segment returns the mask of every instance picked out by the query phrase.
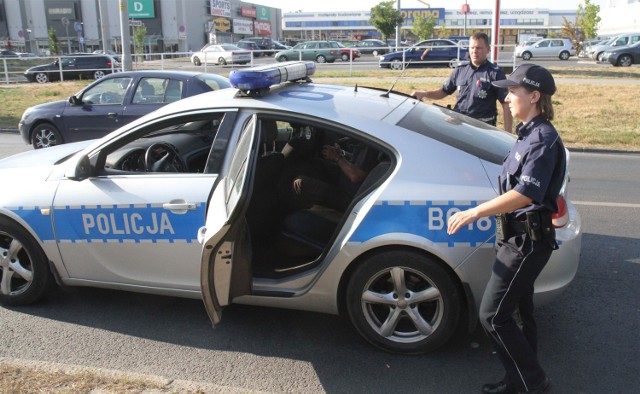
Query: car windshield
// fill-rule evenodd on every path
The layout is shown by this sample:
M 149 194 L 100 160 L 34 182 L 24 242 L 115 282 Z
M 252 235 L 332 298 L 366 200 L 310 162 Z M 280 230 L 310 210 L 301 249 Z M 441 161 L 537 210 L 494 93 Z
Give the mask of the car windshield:
M 480 121 L 464 116 L 446 108 L 434 105 L 420 105 L 414 107 L 397 125 L 456 148 L 489 162 L 500 165 L 511 148 L 515 141 L 512 135 L 506 132 L 499 130 Z

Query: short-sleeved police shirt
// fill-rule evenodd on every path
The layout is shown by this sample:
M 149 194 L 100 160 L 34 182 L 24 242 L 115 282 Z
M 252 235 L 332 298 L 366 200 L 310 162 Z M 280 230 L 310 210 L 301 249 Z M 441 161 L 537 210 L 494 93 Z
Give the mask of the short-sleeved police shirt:
M 454 110 L 482 121 L 489 121 L 497 115 L 496 99 L 503 103 L 508 93 L 506 89 L 500 88 L 493 86 L 491 82 L 506 79 L 504 72 L 496 65 L 488 61 L 486 61 L 477 68 L 470 63 L 466 65 L 456 67 L 447 81 L 443 84 L 442 88 L 447 94 L 451 94 L 457 89 L 457 101 Z
M 512 215 L 516 218 L 523 218 L 526 212 L 535 210 L 557 212 L 557 199 L 564 179 L 566 162 L 565 149 L 561 139 L 553 125 L 543 116 L 539 115 L 526 124 L 519 124 L 516 128 L 518 139 L 504 161 L 502 170 L 503 190 L 508 190 L 512 189 L 532 199 L 532 204 L 516 210 Z

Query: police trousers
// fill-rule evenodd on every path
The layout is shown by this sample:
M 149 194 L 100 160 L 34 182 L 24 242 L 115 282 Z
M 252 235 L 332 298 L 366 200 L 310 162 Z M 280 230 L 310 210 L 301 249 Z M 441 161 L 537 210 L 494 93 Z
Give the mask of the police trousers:
M 526 391 L 541 384 L 545 378 L 545 373 L 539 364 L 537 357 L 537 328 L 533 315 L 534 307 L 533 302 L 534 282 L 548 261 L 553 250 L 553 244 L 545 241 L 533 241 L 527 233 L 519 233 L 503 241 L 498 240 L 496 244 L 497 253 L 491 276 L 484 293 L 480 309 L 480 321 L 491 339 L 495 349 L 506 371 L 505 381 L 513 386 L 519 391 Z M 521 328 L 514 318 L 514 313 L 518 309 L 521 319 Z

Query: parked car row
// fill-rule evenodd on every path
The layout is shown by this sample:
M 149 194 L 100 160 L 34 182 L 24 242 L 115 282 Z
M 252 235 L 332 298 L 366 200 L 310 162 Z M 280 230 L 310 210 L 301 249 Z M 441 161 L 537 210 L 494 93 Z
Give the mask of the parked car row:
M 336 41 L 308 41 L 295 45 L 293 48 L 281 51 L 275 54 L 275 59 L 279 62 L 283 62 L 291 60 L 310 60 L 319 63 L 332 63 L 339 59 L 343 61 L 353 60 L 360 57 L 361 51 L 353 47 L 349 48 Z

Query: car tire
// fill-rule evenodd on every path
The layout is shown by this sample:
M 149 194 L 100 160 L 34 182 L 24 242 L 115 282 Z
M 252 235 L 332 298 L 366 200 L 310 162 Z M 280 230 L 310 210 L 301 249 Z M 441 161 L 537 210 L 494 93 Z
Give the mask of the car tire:
M 198 57 L 194 57 L 193 60 L 193 64 L 196 66 L 200 66 L 201 64 L 201 62 L 199 58 Z
M 381 53 L 377 50 L 373 50 L 372 53 L 373 56 L 379 56 L 380 54 Z
M 98 70 L 93 73 L 93 76 L 96 81 L 97 80 L 102 78 L 106 75 L 104 71 L 100 70 Z
M 316 58 L 316 62 L 319 63 L 326 63 L 327 61 L 326 57 L 323 55 L 318 55 Z
M 393 59 L 390 64 L 390 68 L 393 70 L 403 70 L 404 68 L 404 66 L 401 60 L 399 59 Z
M 567 51 L 562 51 L 559 55 L 559 59 L 562 60 L 566 61 L 567 60 L 570 58 L 570 53 Z
M 227 65 L 227 60 L 226 62 L 225 58 L 221 57 L 218 60 L 218 64 L 223 65 Z
M 283 55 L 278 58 L 277 57 L 277 61 L 281 62 L 285 62 L 289 60 L 287 56 Z
M 526 51 L 522 53 L 522 59 L 526 61 L 530 60 L 532 56 L 532 54 L 530 52 Z
M 62 144 L 63 140 L 61 135 L 58 129 L 53 125 L 49 123 L 41 123 L 34 128 L 31 139 L 33 148 L 38 149 L 46 148 L 57 145 Z
M 41 73 L 36 73 L 33 80 L 39 83 L 44 83 L 49 82 L 49 78 L 47 73 L 39 72 Z
M 461 313 L 461 300 L 458 288 L 453 279 L 441 265 L 433 258 L 415 251 L 403 250 L 388 250 L 368 257 L 358 266 L 349 279 L 346 292 L 346 305 L 349 316 L 357 331 L 369 342 L 375 346 L 389 352 L 407 354 L 421 354 L 430 352 L 445 344 L 456 330 Z
M 633 64 L 633 60 L 630 55 L 628 55 L 624 54 L 619 57 L 617 63 L 618 66 L 627 67 L 631 66 Z
M 0 217 L 0 282 L 3 286 L 0 290 L 0 304 L 16 306 L 30 304 L 42 299 L 55 283 L 49 267 L 47 256 L 33 236 L 15 222 L 5 217 Z
M 599 62 L 603 62 L 603 56 L 604 52 L 601 52 L 596 55 L 596 61 Z
M 345 62 L 348 61 L 349 61 L 349 55 L 345 53 L 341 54 L 341 60 Z

